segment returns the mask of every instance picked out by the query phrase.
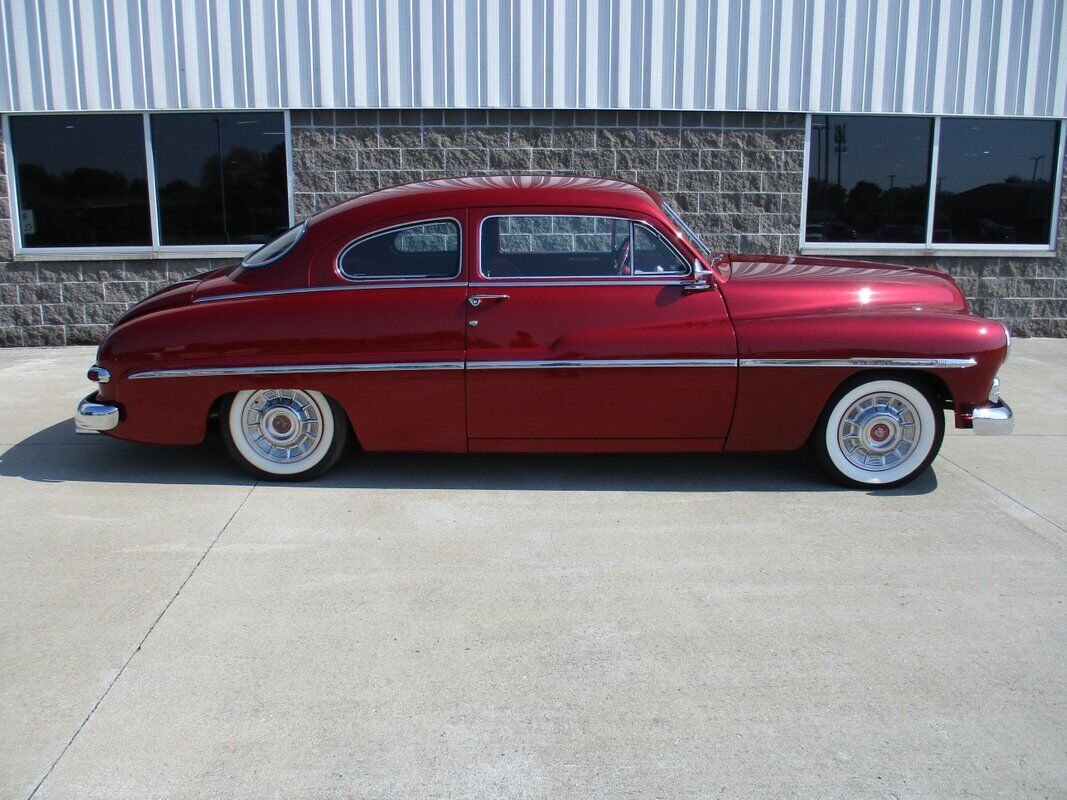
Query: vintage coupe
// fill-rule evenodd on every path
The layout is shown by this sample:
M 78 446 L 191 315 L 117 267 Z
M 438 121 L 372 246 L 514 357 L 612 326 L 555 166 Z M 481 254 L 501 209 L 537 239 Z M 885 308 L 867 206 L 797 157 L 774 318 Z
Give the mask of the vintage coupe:
M 309 478 L 330 468 L 353 438 L 364 451 L 524 452 L 693 451 L 782 451 L 808 444 L 825 471 L 845 485 L 886 488 L 910 481 L 930 464 L 943 441 L 945 408 L 953 412 L 956 427 L 986 434 L 1011 432 L 1012 411 L 999 397 L 998 369 L 1007 356 L 1011 336 L 1002 324 L 971 315 L 958 285 L 938 272 L 901 266 L 778 256 L 729 255 L 711 251 L 655 193 L 639 185 L 594 178 L 501 176 L 427 181 L 371 192 L 314 215 L 235 265 L 174 284 L 133 307 L 109 332 L 88 375 L 99 387 L 77 407 L 76 428 L 139 442 L 186 445 L 201 442 L 215 417 L 232 456 L 257 476 L 272 479 Z

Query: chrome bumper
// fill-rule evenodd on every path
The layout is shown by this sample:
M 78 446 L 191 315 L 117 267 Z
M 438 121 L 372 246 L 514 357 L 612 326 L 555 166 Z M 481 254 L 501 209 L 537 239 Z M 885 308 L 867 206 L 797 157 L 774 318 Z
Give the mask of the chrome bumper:
M 1014 425 L 1013 411 L 1003 400 L 998 400 L 995 404 L 975 408 L 972 413 L 973 430 L 978 435 L 1006 435 L 1012 432 Z
M 96 402 L 96 393 L 94 392 L 82 400 L 78 405 L 75 417 L 75 431 L 79 434 L 93 434 L 112 429 L 119 423 L 119 408 L 114 405 Z

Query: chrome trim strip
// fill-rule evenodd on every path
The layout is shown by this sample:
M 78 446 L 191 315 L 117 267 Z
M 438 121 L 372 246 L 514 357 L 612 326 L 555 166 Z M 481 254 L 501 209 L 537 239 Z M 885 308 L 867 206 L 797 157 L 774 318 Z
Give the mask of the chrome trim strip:
M 669 367 L 679 368 L 690 367 L 737 367 L 737 359 L 584 359 L 582 360 L 549 360 L 541 361 L 531 360 L 509 361 L 467 361 L 467 370 L 506 369 L 567 368 L 639 368 L 652 367 L 656 368 Z
M 786 358 L 761 358 L 740 360 L 740 367 L 835 367 L 846 368 L 869 367 L 881 367 L 915 369 L 949 369 L 974 367 L 977 363 L 976 358 L 877 358 L 855 357 L 846 359 Z
M 453 277 L 430 282 L 419 281 L 390 282 L 371 285 L 342 285 L 255 291 L 216 295 L 197 298 L 192 302 L 199 303 L 232 299 L 239 299 L 263 296 L 313 293 L 339 291 L 360 291 L 380 289 L 421 288 L 435 288 L 448 287 L 467 288 L 467 283 L 458 281 Z
M 453 362 L 415 362 L 308 365 L 286 365 L 268 366 L 199 368 L 164 370 L 151 370 L 130 374 L 129 379 L 141 379 L 232 376 L 237 375 L 267 375 L 278 374 L 376 372 L 401 371 L 460 370 L 465 368 L 462 361 Z

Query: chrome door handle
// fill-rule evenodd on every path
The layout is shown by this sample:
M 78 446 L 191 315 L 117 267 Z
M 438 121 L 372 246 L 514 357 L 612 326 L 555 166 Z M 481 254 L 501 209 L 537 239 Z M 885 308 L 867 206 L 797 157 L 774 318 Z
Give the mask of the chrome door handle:
M 471 306 L 476 307 L 480 306 L 484 301 L 493 300 L 503 301 L 509 299 L 509 295 L 505 294 L 481 294 L 479 295 L 472 295 L 468 297 L 468 301 Z

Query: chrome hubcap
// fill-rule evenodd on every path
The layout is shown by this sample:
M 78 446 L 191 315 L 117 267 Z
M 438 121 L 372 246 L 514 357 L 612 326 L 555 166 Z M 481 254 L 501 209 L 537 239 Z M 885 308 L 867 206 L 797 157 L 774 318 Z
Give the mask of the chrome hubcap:
M 860 398 L 847 409 L 842 418 L 838 430 L 838 442 L 842 451 L 851 463 L 865 470 L 874 471 L 884 471 L 898 465 L 912 453 L 920 434 L 920 421 L 915 407 L 904 397 L 891 393 L 877 393 Z
M 252 395 L 246 403 L 243 414 L 243 430 L 246 441 L 266 458 L 277 463 L 291 463 L 301 460 L 314 450 L 321 438 L 322 430 L 320 410 L 310 396 L 299 390 L 263 390 Z

